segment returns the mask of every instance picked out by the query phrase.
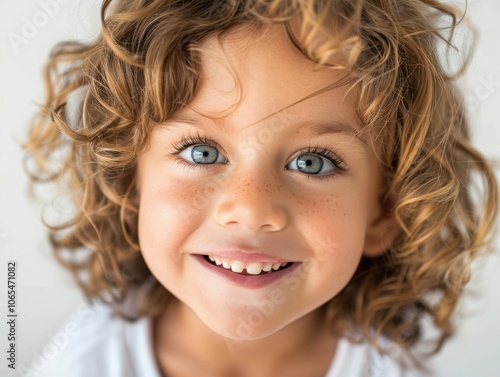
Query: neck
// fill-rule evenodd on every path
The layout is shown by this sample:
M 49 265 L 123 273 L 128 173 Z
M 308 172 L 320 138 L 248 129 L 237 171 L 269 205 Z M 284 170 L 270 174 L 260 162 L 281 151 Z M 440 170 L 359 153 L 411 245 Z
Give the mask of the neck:
M 263 339 L 247 341 L 241 341 L 224 338 L 207 327 L 190 308 L 175 300 L 162 315 L 155 319 L 155 347 L 160 365 L 164 370 L 170 359 L 189 361 L 193 365 L 198 365 L 200 369 L 205 371 L 204 375 L 208 375 L 207 370 L 213 370 L 215 375 L 223 375 L 223 371 L 233 371 L 230 375 L 237 375 L 233 370 L 244 371 L 251 371 L 259 376 L 270 375 L 277 375 L 274 371 L 290 369 L 294 361 L 303 365 L 318 361 L 318 347 L 323 355 L 323 362 L 328 366 L 335 348 L 336 340 L 326 330 L 324 317 L 320 308 L 304 316 L 280 330 L 274 334 Z

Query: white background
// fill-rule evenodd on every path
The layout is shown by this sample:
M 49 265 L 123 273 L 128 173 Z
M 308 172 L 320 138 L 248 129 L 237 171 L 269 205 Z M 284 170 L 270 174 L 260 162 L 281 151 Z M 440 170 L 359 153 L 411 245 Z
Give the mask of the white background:
M 19 370 L 14 372 L 6 367 L 7 342 L 7 291 L 6 280 L 7 260 L 17 260 L 17 309 L 19 314 L 17 326 L 18 339 L 17 366 L 29 367 L 33 361 L 40 363 L 39 355 L 44 353 L 44 345 L 50 342 L 61 324 L 83 301 L 83 296 L 75 286 L 69 274 L 61 269 L 54 260 L 39 217 L 40 207 L 27 199 L 27 179 L 22 170 L 22 153 L 17 141 L 23 139 L 36 105 L 43 100 L 41 69 L 51 47 L 58 41 L 70 39 L 90 39 L 97 34 L 99 5 L 97 0 L 60 0 L 57 7 L 48 8 L 43 6 L 56 0 L 4 2 L 0 5 L 1 80 L 0 149 L 0 278 L 0 315 L 0 376 L 22 375 Z M 500 377 L 500 299 L 500 257 L 497 252 L 477 266 L 465 300 L 460 306 L 457 316 L 458 328 L 457 334 L 431 362 L 435 365 L 440 377 Z M 480 33 L 479 43 L 466 78 L 467 102 L 471 111 L 473 140 L 475 145 L 490 158 L 500 160 L 500 132 L 498 113 L 500 106 L 500 2 L 493 0 L 476 0 L 469 3 L 468 15 Z M 38 23 L 36 30 L 24 30 L 26 39 L 16 47 L 8 39 L 14 34 L 22 36 L 27 20 Z

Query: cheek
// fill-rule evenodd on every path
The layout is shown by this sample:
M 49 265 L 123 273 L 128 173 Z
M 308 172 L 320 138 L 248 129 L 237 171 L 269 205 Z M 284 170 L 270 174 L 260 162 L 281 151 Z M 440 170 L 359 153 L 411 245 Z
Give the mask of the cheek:
M 329 195 L 325 195 L 315 200 L 306 201 L 300 200 L 296 201 L 298 205 L 295 210 L 294 218 L 298 219 L 297 229 L 305 236 L 315 243 L 315 249 L 326 249 L 337 248 L 341 245 L 347 246 L 351 244 L 353 248 L 362 248 L 366 229 L 367 209 L 368 201 L 356 188 L 350 187 L 343 190 L 337 189 L 335 194 Z
M 347 284 L 357 268 L 363 251 L 366 231 L 367 200 L 358 192 L 350 186 L 350 189 L 340 190 L 334 195 L 322 197 L 297 207 L 296 219 L 300 219 L 297 225 L 302 235 L 306 239 L 312 253 L 309 259 L 309 270 L 316 272 L 318 288 L 335 294 Z
M 200 212 L 207 208 L 206 193 L 202 190 L 197 189 L 195 185 L 184 184 L 181 180 L 171 179 L 150 180 L 151 184 L 144 185 L 141 192 L 139 209 L 138 226 L 139 243 L 146 262 L 156 276 L 159 269 L 166 270 L 173 267 L 178 268 L 183 254 L 171 252 L 181 250 L 183 241 L 196 229 L 201 218 Z
M 165 233 L 167 229 L 170 234 L 172 229 L 178 230 L 188 225 L 192 221 L 203 211 L 207 209 L 209 203 L 207 191 L 191 182 L 187 182 L 177 179 L 156 179 L 151 180 L 152 184 L 145 185 L 143 192 L 141 193 L 139 225 L 147 223 L 151 230 L 156 229 L 164 229 L 161 233 Z

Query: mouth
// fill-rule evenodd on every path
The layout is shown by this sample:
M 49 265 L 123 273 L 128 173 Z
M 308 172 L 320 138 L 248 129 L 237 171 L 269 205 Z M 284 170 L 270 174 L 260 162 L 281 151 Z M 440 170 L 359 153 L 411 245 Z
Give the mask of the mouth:
M 263 275 L 267 275 L 290 268 L 295 262 L 279 262 L 275 263 L 267 262 L 247 262 L 236 260 L 225 259 L 208 255 L 203 255 L 203 258 L 209 263 L 216 267 L 227 270 L 239 275 L 250 275 L 254 276 Z

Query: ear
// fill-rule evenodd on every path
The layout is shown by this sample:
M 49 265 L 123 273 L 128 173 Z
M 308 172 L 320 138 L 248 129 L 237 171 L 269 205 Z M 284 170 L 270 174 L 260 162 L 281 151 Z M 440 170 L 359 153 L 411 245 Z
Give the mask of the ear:
M 369 257 L 376 257 L 385 253 L 390 247 L 400 230 L 399 226 L 394 215 L 394 201 L 390 198 L 385 200 L 384 200 L 383 196 L 380 200 L 380 209 L 376 217 L 372 220 L 367 229 L 365 239 L 364 251 L 363 255 Z

